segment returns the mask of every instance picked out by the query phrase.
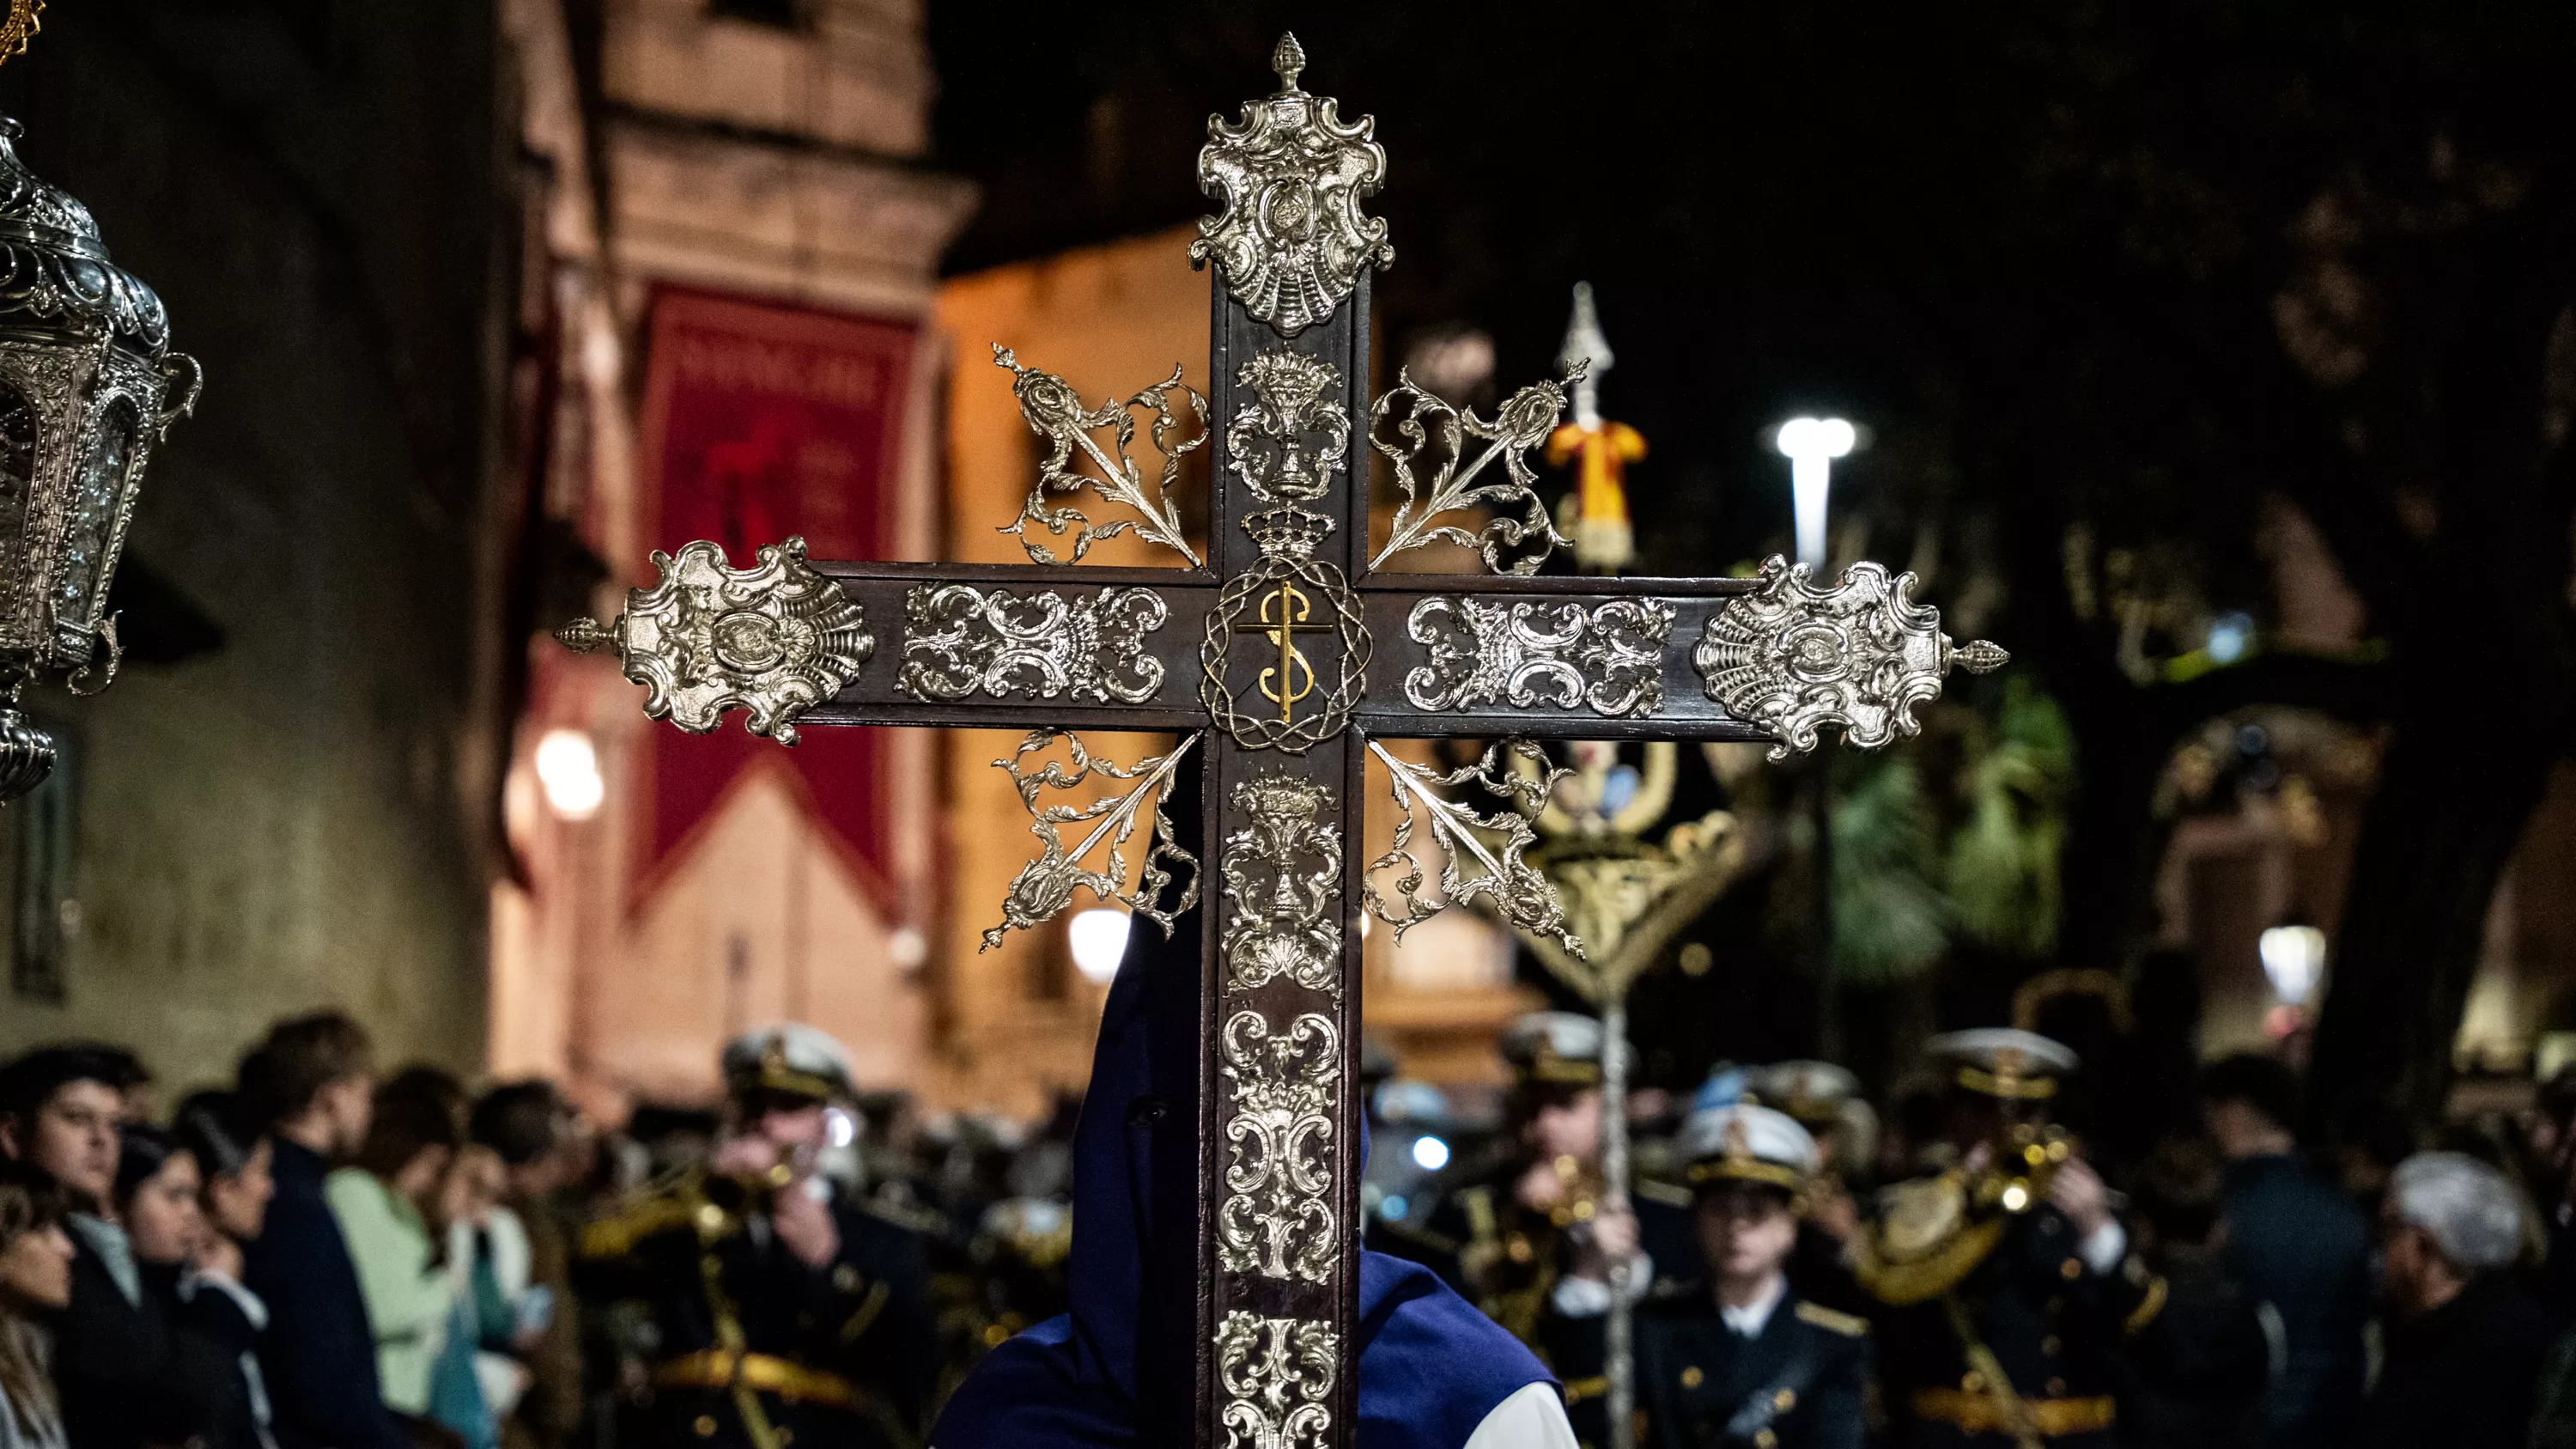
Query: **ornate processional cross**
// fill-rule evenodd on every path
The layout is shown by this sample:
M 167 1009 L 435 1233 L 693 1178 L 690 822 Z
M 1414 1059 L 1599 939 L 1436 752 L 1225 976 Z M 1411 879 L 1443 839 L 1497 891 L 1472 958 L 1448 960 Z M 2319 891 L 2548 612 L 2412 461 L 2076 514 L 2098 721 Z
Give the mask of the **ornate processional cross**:
M 1553 775 L 1509 768 L 1530 738 L 1772 740 L 1776 757 L 1813 747 L 1824 724 L 1867 747 L 1907 735 L 1953 663 L 1982 672 L 2005 660 L 1990 643 L 1955 648 L 1901 578 L 1862 563 L 1825 588 L 1775 558 L 1750 579 L 1538 578 L 1557 537 L 1526 461 L 1566 405 L 1558 382 L 1534 382 L 1481 418 L 1405 379 L 1369 404 L 1369 270 L 1391 263 L 1385 222 L 1360 213 L 1386 171 L 1370 117 L 1351 123 L 1296 83 L 1305 58 L 1292 36 L 1273 55 L 1283 89 L 1212 125 L 1197 174 L 1221 207 L 1191 251 L 1214 266 L 1211 400 L 1171 379 L 1093 410 L 1065 382 L 996 347 L 1028 425 L 1051 445 L 1015 532 L 1033 567 L 808 561 L 797 538 L 762 548 L 746 570 L 704 540 L 653 558 L 664 576 L 609 627 L 578 619 L 558 635 L 576 650 L 613 646 L 653 716 L 702 733 L 740 707 L 750 730 L 793 744 L 800 725 L 1035 727 L 1007 769 L 1031 813 L 1042 851 L 1014 880 L 985 945 L 1060 914 L 1081 890 L 1117 900 L 1166 929 L 1197 900 L 1202 873 L 1162 807 L 1174 770 L 1193 747 L 1204 751 L 1203 830 L 1219 894 L 1201 920 L 1212 989 L 1204 1009 L 1201 1123 L 1199 1443 L 1229 1449 L 1324 1449 L 1354 1442 L 1360 1098 L 1355 1090 L 1363 908 L 1401 932 L 1450 904 L 1479 901 L 1521 929 L 1582 950 L 1548 884 L 1522 857 Z M 1182 454 L 1214 441 L 1209 558 L 1192 549 L 1168 492 Z M 1363 862 L 1360 795 L 1370 754 L 1387 768 L 1404 821 L 1387 856 Z M 1479 764 L 1442 774 L 1387 752 L 1381 739 L 1499 737 Z M 1185 569 L 1074 567 L 1094 541 L 1128 531 L 1177 552 Z M 1127 768 L 1091 756 L 1069 729 L 1173 732 L 1174 748 Z M 1375 549 L 1358 438 L 1388 458 L 1403 501 Z M 1476 549 L 1487 576 L 1408 573 L 1389 566 L 1436 540 Z M 1444 856 L 1436 900 L 1409 845 L 1417 812 Z M 1128 454 L 1141 413 L 1164 464 L 1152 483 Z M 1097 526 L 1064 500 L 1087 490 L 1129 515 Z M 1150 841 L 1129 890 L 1123 844 L 1148 820 Z M 1450 795 L 1471 784 L 1521 807 L 1483 811 Z M 1089 804 L 1052 803 L 1097 776 L 1115 783 Z M 1072 765 L 1029 760 L 1061 746 Z

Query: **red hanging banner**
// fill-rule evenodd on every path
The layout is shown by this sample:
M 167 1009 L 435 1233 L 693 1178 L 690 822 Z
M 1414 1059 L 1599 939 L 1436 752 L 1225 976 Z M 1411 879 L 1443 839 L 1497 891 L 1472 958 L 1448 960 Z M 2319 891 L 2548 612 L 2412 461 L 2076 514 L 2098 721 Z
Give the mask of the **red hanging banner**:
M 665 552 L 702 537 L 719 542 L 735 566 L 748 566 L 757 547 L 801 534 L 812 558 L 877 559 L 894 536 L 904 413 L 916 328 L 911 324 L 662 287 L 652 295 L 639 454 L 646 541 Z M 883 899 L 885 845 L 878 731 L 807 729 L 792 750 L 740 730 L 737 713 L 711 736 L 649 731 L 651 796 L 644 892 L 755 763 L 787 766 L 811 814 L 853 861 L 869 889 Z

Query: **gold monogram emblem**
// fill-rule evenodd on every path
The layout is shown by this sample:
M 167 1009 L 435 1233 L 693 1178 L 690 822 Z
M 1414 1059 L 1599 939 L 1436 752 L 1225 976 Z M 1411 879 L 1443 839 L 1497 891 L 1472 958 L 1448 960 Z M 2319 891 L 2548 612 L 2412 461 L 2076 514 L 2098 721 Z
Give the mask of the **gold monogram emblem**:
M 1278 665 L 1262 669 L 1256 682 L 1262 696 L 1280 705 L 1280 723 L 1293 723 L 1293 704 L 1306 698 L 1314 688 L 1314 673 L 1309 661 L 1293 642 L 1297 633 L 1335 632 L 1334 624 L 1310 621 L 1312 603 L 1291 579 L 1282 578 L 1274 591 L 1263 598 L 1257 618 L 1263 636 L 1280 651 Z

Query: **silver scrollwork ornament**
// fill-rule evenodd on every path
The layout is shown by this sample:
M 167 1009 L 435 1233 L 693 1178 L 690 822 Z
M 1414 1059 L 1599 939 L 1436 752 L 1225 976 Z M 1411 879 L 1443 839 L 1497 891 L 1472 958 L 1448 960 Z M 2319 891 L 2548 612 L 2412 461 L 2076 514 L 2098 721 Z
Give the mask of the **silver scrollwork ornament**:
M 1226 1434 L 1226 1449 L 1320 1449 L 1331 1423 L 1330 1402 L 1337 1375 L 1339 1339 L 1328 1322 L 1232 1311 L 1220 1323 L 1214 1336 L 1219 1384 L 1227 1398 L 1219 1417 Z
M 1224 1077 L 1234 1093 L 1222 1130 L 1231 1157 L 1224 1178 L 1227 1194 L 1218 1212 L 1219 1260 L 1227 1271 L 1321 1284 L 1330 1281 L 1340 1248 L 1332 1199 L 1333 1106 L 1340 1069 L 1339 1035 L 1330 1017 L 1305 1012 L 1276 1034 L 1259 1011 L 1241 1010 L 1229 1019 L 1220 1035 Z
M 1676 611 L 1661 600 L 1625 600 L 1589 607 L 1576 603 L 1488 603 L 1466 596 L 1421 599 L 1407 617 L 1409 638 L 1426 646 L 1429 662 L 1408 672 L 1403 686 L 1409 703 L 1424 711 L 1468 710 L 1506 701 L 1514 707 L 1590 708 L 1604 717 L 1651 716 L 1661 704 L 1664 658 Z
M 807 566 L 804 539 L 792 536 L 781 544 L 762 546 L 751 569 L 731 568 L 719 544 L 699 539 L 671 555 L 656 550 L 650 557 L 663 576 L 654 588 L 629 591 L 627 611 L 607 627 L 587 617 L 574 620 L 555 633 L 564 645 L 584 654 L 609 644 L 622 661 L 624 676 L 646 688 L 645 713 L 693 733 L 710 733 L 730 709 L 747 709 L 746 730 L 792 746 L 799 738 L 795 722 L 805 711 L 837 694 L 872 656 L 877 645 L 860 606 L 848 598 L 838 583 Z
M 1830 588 L 1812 583 L 1809 568 L 1774 555 L 1762 565 L 1757 592 L 1736 597 L 1707 623 L 1692 656 L 1708 696 L 1740 719 L 1765 727 L 1779 738 L 1769 757 L 1775 761 L 1816 748 L 1820 727 L 1838 725 L 1850 747 L 1875 748 L 1919 732 L 1913 709 L 1941 694 L 1943 680 L 1954 666 L 1975 674 L 1989 673 L 2009 661 L 2008 652 L 1986 640 L 1958 647 L 1941 631 L 1938 611 L 1910 600 L 1914 574 L 1889 575 L 1878 563 L 1856 563 Z
M 1283 88 L 1270 98 L 1247 103 L 1235 125 L 1211 116 L 1208 142 L 1198 155 L 1197 173 L 1201 191 L 1223 204 L 1218 216 L 1202 219 L 1190 253 L 1194 267 L 1215 261 L 1229 290 L 1250 315 L 1290 337 L 1328 319 L 1351 294 L 1363 267 L 1392 264 L 1386 221 L 1361 215 L 1360 201 L 1377 193 L 1386 176 L 1387 154 L 1373 139 L 1374 118 L 1343 123 L 1335 99 L 1310 95 L 1296 85 L 1306 57 L 1293 36 L 1284 34 L 1271 59 Z
M 1053 589 L 1019 596 L 1005 589 L 954 585 L 917 587 L 907 592 L 900 692 L 922 700 L 959 700 L 981 692 L 993 698 L 1074 699 L 1142 704 L 1156 696 L 1166 678 L 1164 664 L 1145 650 L 1145 639 L 1168 620 L 1168 607 L 1159 595 L 1144 588 L 1111 588 L 1070 601 Z

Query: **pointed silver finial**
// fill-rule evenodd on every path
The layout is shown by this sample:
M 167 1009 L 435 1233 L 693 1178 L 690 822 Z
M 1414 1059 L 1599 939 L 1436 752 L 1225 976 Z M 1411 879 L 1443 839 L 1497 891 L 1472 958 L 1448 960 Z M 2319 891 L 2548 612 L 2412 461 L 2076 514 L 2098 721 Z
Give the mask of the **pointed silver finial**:
M 1282 81 L 1282 93 L 1298 91 L 1298 77 L 1307 64 L 1306 54 L 1292 32 L 1284 32 L 1275 47 L 1271 60 L 1272 67 Z
M 1580 375 L 1571 376 L 1575 423 L 1587 429 L 1598 427 L 1600 420 L 1597 403 L 1599 378 L 1614 365 L 1615 357 L 1599 323 L 1592 288 L 1587 280 L 1574 284 L 1572 312 L 1557 362 L 1567 372 L 1587 363 Z

